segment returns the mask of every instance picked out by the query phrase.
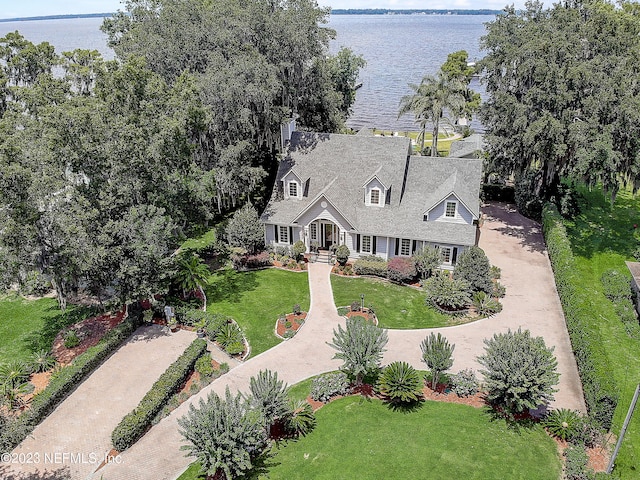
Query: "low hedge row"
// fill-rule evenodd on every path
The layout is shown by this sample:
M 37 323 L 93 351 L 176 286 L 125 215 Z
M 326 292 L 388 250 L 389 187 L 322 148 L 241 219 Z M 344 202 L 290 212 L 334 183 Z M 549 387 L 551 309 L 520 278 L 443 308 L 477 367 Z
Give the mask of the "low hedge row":
M 120 324 L 105 334 L 101 341 L 74 359 L 70 365 L 63 368 L 53 375 L 47 388 L 33 397 L 29 408 L 16 419 L 10 422 L 0 433 L 0 450 L 4 452 L 12 450 L 45 418 L 78 386 L 122 344 L 136 329 L 139 325 L 139 318 L 130 316 Z
M 554 273 L 557 290 L 562 304 L 573 350 L 581 377 L 585 398 L 589 412 L 605 429 L 609 430 L 618 400 L 618 389 L 613 377 L 613 373 L 602 347 L 602 340 L 598 331 L 590 325 L 592 318 L 591 304 L 594 300 L 587 289 L 581 288 L 582 280 L 577 272 L 575 260 L 562 218 L 554 205 L 546 204 L 543 210 L 543 228 L 546 243 Z
M 206 352 L 207 344 L 204 339 L 196 339 L 187 347 L 183 353 L 160 377 L 142 399 L 136 408 L 124 417 L 112 433 L 111 437 L 114 448 L 121 452 L 133 445 L 149 428 L 153 419 L 171 397 L 185 381 L 193 369 L 197 359 Z
M 372 256 L 366 256 L 358 259 L 354 262 L 353 267 L 354 272 L 359 275 L 372 275 L 386 278 L 387 274 L 387 263 L 383 258 Z

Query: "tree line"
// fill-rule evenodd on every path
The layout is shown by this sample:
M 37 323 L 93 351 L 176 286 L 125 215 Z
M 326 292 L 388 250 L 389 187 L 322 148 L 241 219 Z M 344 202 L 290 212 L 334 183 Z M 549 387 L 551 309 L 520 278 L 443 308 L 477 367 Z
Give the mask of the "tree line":
M 163 0 L 152 2 L 134 0 L 125 2 L 125 10 L 104 21 L 103 27 L 118 59 L 105 62 L 97 51 L 79 49 L 58 55 L 49 43 L 34 44 L 14 31 L 0 40 L 0 286 L 24 283 L 37 272 L 51 279 L 63 309 L 70 294 L 81 286 L 100 298 L 112 296 L 123 302 L 147 297 L 165 289 L 175 263 L 171 255 L 184 236 L 203 228 L 249 200 L 260 205 L 269 193 L 267 181 L 276 171 L 280 122 L 295 114 L 302 128 L 332 132 L 342 128 L 353 102 L 355 79 L 365 60 L 345 49 L 334 56 L 328 56 L 328 41 L 335 33 L 324 26 L 328 11 L 307 0 L 241 2 L 237 1 Z
M 529 1 L 523 11 L 508 6 L 494 21 L 487 24 L 487 33 L 482 39 L 482 47 L 487 53 L 480 65 L 483 72 L 488 96 L 481 110 L 481 118 L 487 133 L 488 161 L 486 174 L 513 175 L 516 182 L 516 199 L 520 193 L 533 203 L 558 195 L 562 180 L 579 181 L 591 186 L 601 184 L 613 202 L 619 189 L 630 186 L 635 192 L 640 185 L 640 87 L 637 74 L 640 64 L 637 53 L 640 46 L 640 4 L 627 1 L 612 3 L 605 0 L 565 0 L 545 9 L 541 2 Z

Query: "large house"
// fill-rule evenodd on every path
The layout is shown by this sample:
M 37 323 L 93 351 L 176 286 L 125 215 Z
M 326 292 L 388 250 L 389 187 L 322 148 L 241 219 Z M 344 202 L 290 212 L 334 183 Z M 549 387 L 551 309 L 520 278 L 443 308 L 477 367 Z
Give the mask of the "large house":
M 327 134 L 292 131 L 287 134 L 289 140 L 280 164 L 272 196 L 262 216 L 266 245 L 290 245 L 299 240 L 304 242 L 308 251 L 314 247 L 327 250 L 332 244 L 344 244 L 350 249 L 352 259 L 367 255 L 376 255 L 388 259 L 397 256 L 410 256 L 427 244 L 440 248 L 443 268 L 452 268 L 463 249 L 476 245 L 482 161 L 474 158 L 435 158 L 411 155 L 411 141 L 405 137 Z M 461 148 L 460 153 L 466 156 L 469 149 Z

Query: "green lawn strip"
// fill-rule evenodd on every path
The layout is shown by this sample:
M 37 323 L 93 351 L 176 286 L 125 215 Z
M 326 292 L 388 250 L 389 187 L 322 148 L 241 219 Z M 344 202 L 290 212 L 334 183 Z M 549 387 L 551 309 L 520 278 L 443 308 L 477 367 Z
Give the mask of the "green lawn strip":
M 436 311 L 425 303 L 425 292 L 408 287 L 397 285 L 381 280 L 369 278 L 351 278 L 332 275 L 331 280 L 334 298 L 335 306 L 347 306 L 356 301 L 360 302 L 361 294 L 365 295 L 364 304 L 368 306 L 372 305 L 377 316 L 380 326 L 385 328 L 414 329 L 440 327 L 449 325 L 449 317 Z
M 267 350 L 280 342 L 274 333 L 275 324 L 280 314 L 292 312 L 294 304 L 300 304 L 303 311 L 309 311 L 310 299 L 307 273 L 288 272 L 276 269 L 270 269 L 248 272 L 238 272 L 228 269 L 218 271 L 210 277 L 210 284 L 206 289 L 208 311 L 225 314 L 235 319 L 246 335 L 251 346 L 251 354 L 254 356 Z
M 90 316 L 89 309 L 77 307 L 70 305 L 64 313 L 59 310 L 56 299 L 44 298 L 36 300 L 28 300 L 13 294 L 0 297 L 0 363 L 12 360 L 21 360 L 26 361 L 32 352 L 43 349 L 49 350 L 57 334 L 61 329 Z
M 216 228 L 211 229 L 206 231 L 200 235 L 195 237 L 190 238 L 183 242 L 180 249 L 186 250 L 199 251 L 205 249 L 214 245 L 216 241 Z
M 318 423 L 316 429 L 305 438 L 274 446 L 274 456 L 266 461 L 267 474 L 258 478 L 280 479 L 303 478 L 326 479 L 369 479 L 448 478 L 495 479 L 559 479 L 561 469 L 556 444 L 540 427 L 512 429 L 503 420 L 493 421 L 485 411 L 468 406 L 427 401 L 418 409 L 412 412 L 395 411 L 379 400 L 365 400 L 360 397 L 347 397 L 326 405 L 316 413 Z
M 631 254 L 639 244 L 634 224 L 640 224 L 640 200 L 635 198 L 627 191 L 620 191 L 613 207 L 603 196 L 600 191 L 581 190 L 587 201 L 588 207 L 573 221 L 566 221 L 567 230 L 571 240 L 579 276 L 582 280 L 582 294 L 591 296 L 593 300 L 589 327 L 598 331 L 602 341 L 602 346 L 612 370 L 620 395 L 614 418 L 613 431 L 619 434 L 636 386 L 640 381 L 640 342 L 628 336 L 623 324 L 615 313 L 612 303 L 602 293 L 601 275 L 604 271 L 614 268 L 624 273 L 627 268 L 624 261 L 632 259 Z M 625 439 L 616 462 L 615 474 L 621 478 L 637 478 L 637 471 L 640 467 L 640 415 L 634 415 L 627 431 Z

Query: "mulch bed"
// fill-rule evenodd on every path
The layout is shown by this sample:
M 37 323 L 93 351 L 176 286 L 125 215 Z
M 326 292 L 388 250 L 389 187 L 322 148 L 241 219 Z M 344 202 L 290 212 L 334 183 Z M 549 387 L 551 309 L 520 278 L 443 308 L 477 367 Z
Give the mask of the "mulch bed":
M 69 365 L 74 358 L 83 353 L 89 348 L 95 345 L 101 340 L 105 333 L 119 324 L 123 321 L 125 313 L 124 307 L 121 311 L 114 313 L 109 312 L 99 316 L 88 318 L 69 327 L 77 332 L 80 342 L 78 346 L 71 348 L 64 347 L 64 333 L 67 329 L 60 332 L 55 339 L 52 350 L 52 354 L 57 361 L 62 365 Z
M 277 334 L 281 337 L 284 337 L 287 332 L 290 331 L 297 332 L 302 325 L 307 316 L 307 312 L 302 312 L 298 315 L 291 313 L 286 315 L 284 323 L 278 319 L 276 330 Z M 286 327 L 286 322 L 291 322 L 291 327 L 289 328 Z

